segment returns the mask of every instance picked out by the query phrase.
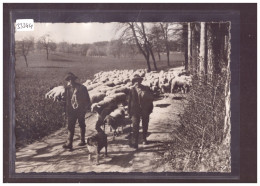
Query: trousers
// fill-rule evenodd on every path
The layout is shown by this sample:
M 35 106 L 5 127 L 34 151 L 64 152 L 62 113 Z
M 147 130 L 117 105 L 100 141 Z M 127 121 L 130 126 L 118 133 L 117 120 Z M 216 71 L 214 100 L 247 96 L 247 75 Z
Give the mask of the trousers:
M 131 118 L 133 126 L 132 131 L 131 143 L 133 143 L 135 147 L 138 147 L 139 131 L 139 126 L 141 119 L 142 121 L 143 138 L 144 141 L 146 141 L 147 134 L 148 130 L 149 116 L 149 114 L 144 114 L 140 115 L 133 115 Z
M 85 120 L 85 113 L 79 112 L 74 112 L 69 114 L 68 115 L 68 135 L 67 144 L 71 146 L 72 146 L 73 140 L 75 129 L 76 121 L 78 120 L 81 135 L 80 136 L 81 142 L 85 142 L 85 133 L 86 129 Z
M 98 132 L 102 132 L 103 130 L 101 128 L 102 125 L 104 125 L 103 118 L 99 116 L 95 126 L 95 128 L 97 131 Z

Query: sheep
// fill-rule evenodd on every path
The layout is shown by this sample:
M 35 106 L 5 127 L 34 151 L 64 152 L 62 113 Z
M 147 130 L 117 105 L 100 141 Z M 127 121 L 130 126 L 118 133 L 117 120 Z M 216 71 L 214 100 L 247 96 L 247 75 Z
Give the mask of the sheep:
M 131 82 L 130 77 L 129 79 L 128 77 L 124 79 L 123 83 L 126 84 L 129 82 Z
M 110 104 L 116 103 L 114 102 L 116 101 L 111 98 L 109 99 L 105 99 L 106 97 L 104 99 L 104 100 L 101 101 L 97 103 L 92 104 L 91 107 L 91 112 L 96 112 L 101 113 L 104 108 L 105 108 Z
M 63 98 L 65 93 L 65 87 L 63 86 L 57 86 L 59 87 L 55 87 L 49 91 L 49 92 L 45 94 L 45 98 L 47 99 L 47 98 L 51 99 L 51 98 L 55 101 L 59 100 Z
M 126 99 L 127 97 L 125 93 L 120 92 L 120 93 L 111 94 L 111 95 L 105 97 L 104 100 L 105 101 L 111 101 L 111 100 L 117 103 L 118 104 L 122 103 L 125 104 L 126 104 Z
M 131 77 L 135 74 L 139 74 L 143 79 L 142 84 L 149 87 L 154 93 L 154 94 L 158 93 L 174 92 L 180 89 L 186 94 L 191 86 L 191 76 L 186 76 L 190 74 L 182 67 L 179 68 L 174 68 L 166 70 L 162 70 L 159 72 L 155 71 L 147 72 L 147 69 L 127 70 L 99 71 L 101 72 L 94 74 L 94 78 L 92 81 L 88 79 L 82 84 L 86 86 L 89 93 L 92 104 L 92 110 L 95 110 L 97 106 L 103 109 L 106 108 L 108 103 L 113 102 L 114 104 L 121 103 L 126 103 L 126 98 L 129 92 L 129 88 L 133 87 L 131 80 Z M 56 101 L 64 97 L 65 87 L 60 86 L 54 88 L 45 95 L 46 98 L 52 98 Z
M 175 77 L 171 75 L 167 73 L 168 74 L 164 74 L 166 75 L 160 79 L 159 84 L 160 91 L 161 93 L 165 93 L 170 92 L 171 84 L 171 83 L 174 78 Z
M 116 85 L 118 86 L 110 87 L 105 87 L 105 86 L 100 88 L 99 91 L 105 93 L 106 93 L 113 90 L 121 87 L 120 85 Z
M 102 93 L 94 91 L 90 91 L 89 94 L 91 102 L 91 104 L 99 102 L 104 99 L 104 97 L 107 95 L 104 93 Z
M 166 83 L 162 85 L 161 86 L 160 91 L 161 89 L 161 93 L 165 94 L 164 93 L 170 92 L 171 85 L 168 81 L 168 83 Z
M 90 91 L 99 86 L 103 84 L 101 83 L 95 83 L 91 85 L 86 87 L 88 91 Z
M 98 119 L 96 123 L 95 128 L 98 132 L 103 130 L 100 128 L 103 124 L 104 132 L 105 130 L 104 120 L 107 115 L 108 115 L 117 108 L 117 105 L 112 102 L 113 103 L 108 104 L 105 108 L 101 110 L 101 107 L 97 106 L 96 108 L 95 106 L 95 112 L 97 113 L 98 117 Z
M 168 82 L 168 79 L 164 76 L 160 77 L 159 78 L 159 88 L 161 88 L 161 86 Z
M 106 77 L 102 77 L 99 81 L 99 82 L 106 83 L 109 79 Z
M 115 85 L 119 85 L 123 84 L 123 82 L 118 80 L 114 80 L 113 82 Z
M 82 84 L 85 85 L 86 87 L 90 85 L 91 85 L 92 81 L 88 79 L 89 80 L 87 80 Z
M 143 82 L 142 80 L 142 85 L 146 86 L 151 87 L 152 83 L 152 82 L 148 80 L 144 80 Z
M 112 81 L 108 81 L 104 83 L 104 85 L 110 87 L 114 87 L 115 85 Z
M 171 93 L 173 93 L 177 91 L 179 88 L 183 93 L 187 93 L 188 92 L 190 87 L 189 82 L 189 81 L 183 78 L 178 77 L 178 78 L 173 79 L 171 83 Z
M 117 88 L 106 92 L 106 95 L 108 95 L 122 92 L 123 93 L 128 94 L 129 90 L 129 88 L 125 86 L 123 86 L 118 88 Z
M 124 93 L 115 93 L 117 94 L 107 96 L 101 101 L 97 103 L 93 103 L 91 106 L 91 110 L 92 112 L 96 112 L 101 113 L 103 109 L 109 106 L 110 105 L 116 104 L 115 105 L 122 103 L 125 104 L 126 102 L 126 94 Z
M 118 108 L 105 117 L 104 121 L 104 125 L 108 124 L 111 128 L 109 128 L 114 130 L 113 137 L 113 141 L 115 138 L 115 136 L 118 136 L 117 129 L 120 125 L 122 128 L 122 133 L 123 131 L 123 127 L 125 115 L 125 110 L 121 107 L 122 108 Z
M 185 76 L 189 76 L 190 74 L 190 72 L 183 71 L 178 74 L 179 77 L 185 75 Z

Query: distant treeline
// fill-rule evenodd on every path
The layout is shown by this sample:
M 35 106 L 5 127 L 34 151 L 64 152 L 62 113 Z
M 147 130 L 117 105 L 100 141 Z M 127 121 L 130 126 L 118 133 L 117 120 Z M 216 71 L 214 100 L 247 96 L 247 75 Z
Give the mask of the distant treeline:
M 135 43 L 126 43 L 124 42 L 120 39 L 116 40 L 113 40 L 109 42 L 109 41 L 96 42 L 92 44 L 72 44 L 67 42 L 63 42 L 57 43 L 57 49 L 56 51 L 60 52 L 78 54 L 84 56 L 112 56 L 116 58 L 125 57 L 130 57 L 139 53 L 139 49 L 137 47 Z M 183 51 L 183 47 L 179 41 L 170 41 L 170 51 Z M 166 50 L 162 47 L 161 49 L 162 53 L 166 52 Z

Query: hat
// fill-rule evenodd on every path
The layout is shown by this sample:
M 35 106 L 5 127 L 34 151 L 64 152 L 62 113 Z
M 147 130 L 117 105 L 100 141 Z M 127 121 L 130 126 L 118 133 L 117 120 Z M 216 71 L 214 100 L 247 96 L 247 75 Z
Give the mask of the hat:
M 141 82 L 143 79 L 144 78 L 140 77 L 141 76 L 137 74 L 136 73 L 132 79 L 132 83 L 139 81 Z
M 77 80 L 75 79 L 79 78 L 72 73 L 70 72 L 66 74 L 65 79 L 66 81 L 73 80 Z

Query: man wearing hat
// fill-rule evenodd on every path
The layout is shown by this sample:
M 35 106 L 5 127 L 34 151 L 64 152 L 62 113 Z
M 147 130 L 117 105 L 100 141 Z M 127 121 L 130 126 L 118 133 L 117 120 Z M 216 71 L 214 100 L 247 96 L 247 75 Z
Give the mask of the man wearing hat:
M 80 128 L 81 138 L 81 142 L 77 145 L 81 146 L 85 145 L 85 127 L 86 129 L 85 120 L 85 116 L 86 112 L 90 109 L 91 104 L 89 95 L 87 90 L 85 86 L 76 82 L 77 76 L 70 72 L 66 74 L 65 79 L 67 81 L 67 85 L 65 89 L 66 108 L 66 112 L 68 121 L 68 138 L 66 144 L 63 145 L 63 149 L 64 148 L 72 150 L 73 137 L 74 135 L 76 121 L 78 120 L 78 121 Z
M 140 119 L 141 121 L 142 119 L 143 139 L 143 144 L 147 144 L 147 138 L 146 140 L 147 135 L 149 119 L 149 115 L 152 113 L 153 107 L 153 95 L 149 87 L 145 86 L 141 84 L 143 78 L 137 74 L 133 76 L 132 82 L 134 86 L 131 89 L 129 95 L 128 109 L 129 117 L 131 118 L 133 125 L 131 138 L 130 136 L 130 146 L 136 148 L 134 149 L 138 149 L 139 128 Z

